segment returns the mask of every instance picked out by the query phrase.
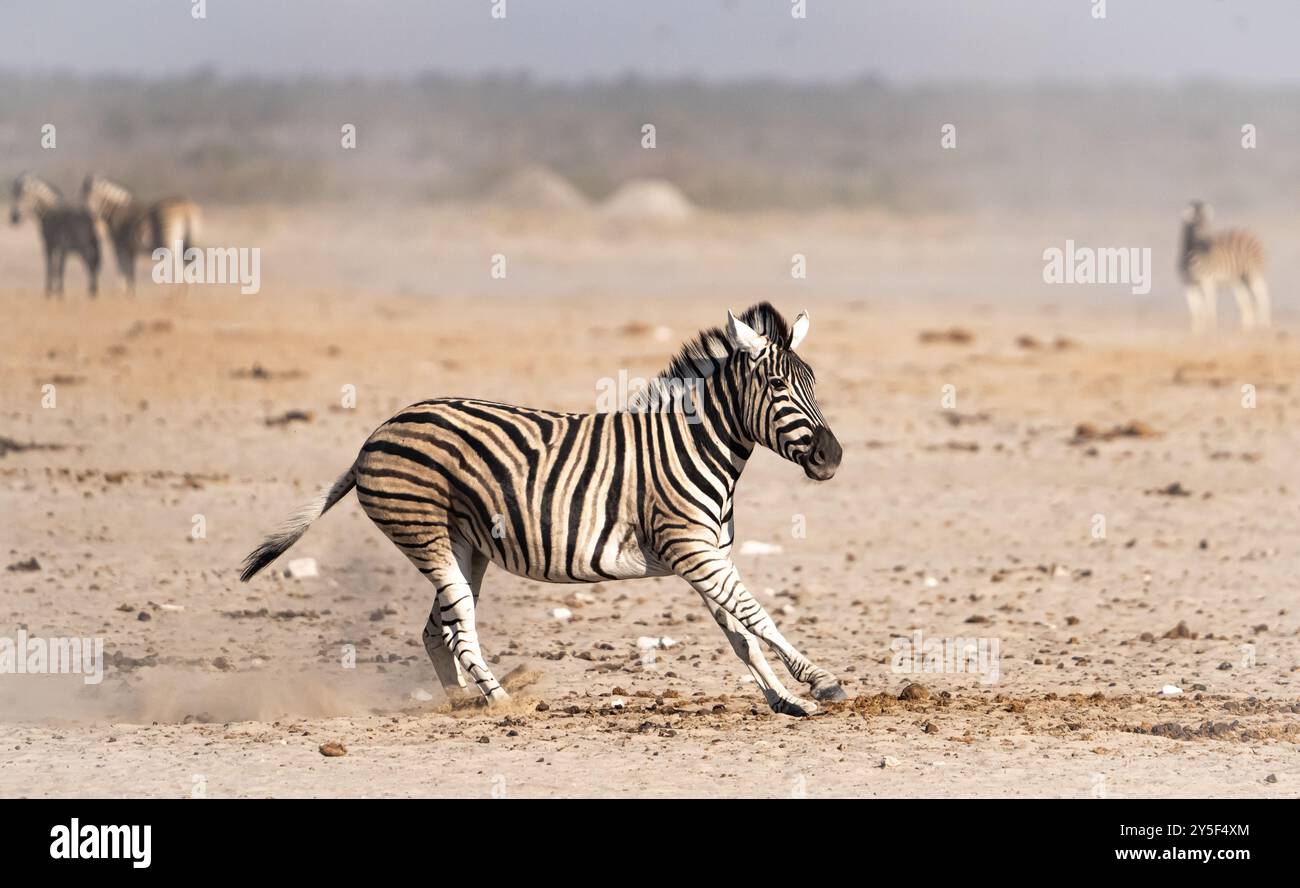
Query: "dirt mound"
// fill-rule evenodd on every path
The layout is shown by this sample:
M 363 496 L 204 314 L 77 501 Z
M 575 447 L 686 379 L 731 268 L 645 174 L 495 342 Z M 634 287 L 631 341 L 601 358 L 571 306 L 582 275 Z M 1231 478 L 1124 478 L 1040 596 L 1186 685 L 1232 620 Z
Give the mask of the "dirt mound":
M 506 209 L 522 211 L 577 212 L 590 209 L 590 203 L 587 198 L 562 176 L 543 166 L 528 166 L 515 171 L 496 184 L 488 194 L 487 199 L 490 204 Z
M 602 213 L 613 218 L 635 221 L 679 222 L 689 220 L 695 213 L 695 207 L 676 185 L 666 180 L 658 179 L 628 180 L 606 200 L 601 209 Z

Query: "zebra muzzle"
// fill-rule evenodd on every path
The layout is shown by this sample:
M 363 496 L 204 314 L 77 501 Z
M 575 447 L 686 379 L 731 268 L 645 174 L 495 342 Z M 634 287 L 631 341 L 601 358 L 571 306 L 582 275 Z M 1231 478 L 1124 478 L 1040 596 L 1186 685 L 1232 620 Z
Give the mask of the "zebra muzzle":
M 828 480 L 833 477 L 841 462 L 842 448 L 829 428 L 823 426 L 814 433 L 812 444 L 806 452 L 802 464 L 806 475 L 811 479 L 821 481 Z

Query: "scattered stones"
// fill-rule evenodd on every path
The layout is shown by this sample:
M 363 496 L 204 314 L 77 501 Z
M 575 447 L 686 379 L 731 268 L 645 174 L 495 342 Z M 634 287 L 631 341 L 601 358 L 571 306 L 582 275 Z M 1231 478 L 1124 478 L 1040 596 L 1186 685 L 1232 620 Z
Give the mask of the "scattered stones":
M 1076 426 L 1074 436 L 1069 440 L 1070 444 L 1075 445 L 1100 441 L 1105 442 L 1120 438 L 1126 438 L 1147 439 L 1159 437 L 1160 433 L 1144 422 L 1135 420 L 1125 424 L 1113 426 L 1109 429 L 1102 429 L 1090 423 L 1081 423 Z
M 966 345 L 974 342 L 974 335 L 968 330 L 958 327 L 952 327 L 945 330 L 929 330 L 921 331 L 918 338 L 920 343 L 928 345 L 937 344 Z
M 297 410 L 287 410 L 280 414 L 265 419 L 265 424 L 270 427 L 287 426 L 294 422 L 312 422 L 315 414 L 311 411 Z
M 6 570 L 13 572 L 32 572 L 41 570 L 41 566 L 35 556 L 27 559 L 16 562 L 7 566 Z

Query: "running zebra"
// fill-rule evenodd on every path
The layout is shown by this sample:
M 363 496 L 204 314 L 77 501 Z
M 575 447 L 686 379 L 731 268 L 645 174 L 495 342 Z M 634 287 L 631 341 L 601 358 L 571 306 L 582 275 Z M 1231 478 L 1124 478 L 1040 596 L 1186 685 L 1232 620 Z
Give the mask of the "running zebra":
M 1191 317 L 1192 332 L 1198 334 L 1213 330 L 1217 323 L 1217 290 L 1222 283 L 1231 285 L 1235 294 L 1243 330 L 1271 326 L 1271 311 L 1268 289 L 1262 274 L 1264 255 L 1259 239 L 1247 231 L 1234 229 L 1215 234 L 1208 231 L 1212 208 L 1200 201 L 1193 201 L 1184 214 L 1183 241 L 1179 270 L 1186 285 L 1186 297 Z
M 508 698 L 483 658 L 475 626 L 475 606 L 489 562 L 521 577 L 553 582 L 587 582 L 678 575 L 697 591 L 775 712 L 798 716 L 814 712 L 817 703 L 796 697 L 781 684 L 757 642 L 770 646 L 796 681 L 808 684 L 817 701 L 846 698 L 836 677 L 797 651 L 745 587 L 732 560 L 734 488 L 756 444 L 768 447 L 820 482 L 834 476 L 842 451 L 816 404 L 813 371 L 795 352 L 810 327 L 804 312 L 790 325 L 764 302 L 689 341 L 653 386 L 661 392 L 682 388 L 675 381 L 691 380 L 692 402 L 614 413 L 569 414 L 468 399 L 444 398 L 420 402 L 402 411 L 372 433 L 350 468 L 327 490 L 269 537 L 243 561 L 241 580 L 247 581 L 294 544 L 314 521 L 355 487 L 363 510 L 435 586 L 437 596 L 422 637 L 441 684 L 451 693 L 463 686 L 462 669 L 491 703 Z
M 64 292 L 64 273 L 67 254 L 73 252 L 80 256 L 87 268 L 90 296 L 97 295 L 97 277 L 100 260 L 99 241 L 92 216 L 82 208 L 67 205 L 58 189 L 46 181 L 34 175 L 22 173 L 13 180 L 12 189 L 11 223 L 18 226 L 25 212 L 36 219 L 41 230 L 46 262 L 45 293 L 47 298 L 57 292 L 61 297 Z
M 82 190 L 83 200 L 92 214 L 104 222 L 114 249 L 119 269 L 129 290 L 134 292 L 136 256 L 140 253 L 151 254 L 153 250 L 164 247 L 175 250 L 179 246 L 181 254 L 197 242 L 200 224 L 199 205 L 183 197 L 168 197 L 147 205 L 138 203 L 127 189 L 96 174 L 90 174 L 84 180 Z

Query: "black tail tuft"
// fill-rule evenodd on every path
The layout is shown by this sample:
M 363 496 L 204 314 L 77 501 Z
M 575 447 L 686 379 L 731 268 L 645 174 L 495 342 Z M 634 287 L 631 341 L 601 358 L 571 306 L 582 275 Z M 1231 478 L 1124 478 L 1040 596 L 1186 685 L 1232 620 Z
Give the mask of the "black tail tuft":
M 247 582 L 261 570 L 290 548 L 306 531 L 312 522 L 323 514 L 355 486 L 354 469 L 350 468 L 335 483 L 332 487 L 322 492 L 318 498 L 287 520 L 285 524 L 265 539 L 243 562 L 240 577 L 241 582 Z

